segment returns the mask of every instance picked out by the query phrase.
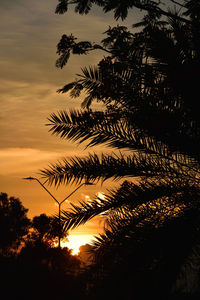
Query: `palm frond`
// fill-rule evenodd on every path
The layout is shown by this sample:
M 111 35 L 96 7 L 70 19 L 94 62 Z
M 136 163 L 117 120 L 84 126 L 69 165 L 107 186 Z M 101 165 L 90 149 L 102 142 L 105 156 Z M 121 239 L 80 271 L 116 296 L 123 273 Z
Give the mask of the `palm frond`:
M 50 123 L 46 125 L 51 126 L 50 132 L 57 135 L 60 135 L 61 138 L 65 138 L 76 141 L 79 140 L 79 143 L 82 143 L 88 140 L 88 146 L 94 146 L 100 144 L 105 144 L 111 147 L 114 147 L 118 149 L 127 148 L 133 150 L 142 150 L 148 153 L 160 153 L 166 151 L 166 147 L 160 143 L 155 143 L 154 139 L 145 135 L 142 131 L 138 129 L 134 129 L 128 121 L 118 114 L 106 114 L 102 112 L 82 111 L 71 111 L 69 114 L 65 111 L 61 111 L 56 114 L 52 114 L 49 119 Z
M 61 184 L 73 183 L 74 182 L 79 183 L 84 180 L 93 182 L 101 180 L 104 181 L 110 178 L 119 179 L 125 176 L 134 177 L 140 176 L 145 178 L 152 177 L 163 177 L 167 176 L 170 178 L 180 176 L 188 176 L 188 171 L 181 167 L 177 162 L 164 159 L 143 153 L 136 153 L 132 155 L 112 154 L 114 155 L 104 154 L 99 155 L 95 154 L 90 154 L 86 157 L 76 157 L 65 159 L 54 164 L 50 165 L 48 169 L 41 170 L 41 176 L 51 184 L 58 186 Z
M 159 199 L 171 197 L 173 199 L 182 192 L 191 190 L 187 182 L 175 181 L 171 181 L 167 182 L 163 180 L 159 182 L 146 181 L 137 185 L 133 183 L 125 181 L 118 190 L 109 191 L 109 194 L 104 199 L 96 198 L 94 200 L 86 201 L 82 201 L 77 204 L 71 203 L 72 208 L 67 211 L 62 211 L 62 220 L 65 224 L 65 230 L 73 229 L 85 223 L 92 218 L 98 215 L 106 216 L 106 227 L 113 232 L 120 232 L 125 226 L 131 222 L 131 224 L 142 224 L 142 222 L 147 222 L 147 218 L 153 217 L 153 212 L 159 214 L 158 218 L 161 218 L 162 212 L 164 217 L 165 209 L 169 213 L 171 209 L 171 214 L 177 214 L 179 208 L 182 204 L 181 202 L 169 200 L 163 202 Z M 154 217 L 154 225 L 156 221 Z M 148 210 L 148 216 L 146 215 Z
M 101 83 L 101 74 L 99 70 L 99 68 L 95 67 L 89 66 L 89 68 L 84 67 L 84 68 L 80 69 L 82 70 L 82 74 L 78 74 L 82 81 L 84 86 L 89 90 L 93 90 L 93 87 L 98 87 Z
M 181 224 L 182 220 L 187 227 L 187 222 L 196 222 L 196 217 L 199 221 L 198 203 L 200 194 L 199 188 L 190 188 L 186 183 L 185 189 L 180 192 L 178 190 L 171 194 L 170 197 L 166 197 L 162 198 L 162 194 L 158 196 L 158 199 L 151 201 L 152 199 L 144 205 L 139 205 L 133 210 L 128 209 L 126 213 L 120 213 L 117 211 L 110 215 L 109 222 L 105 228 L 105 232 L 96 237 L 96 241 L 93 243 L 95 252 L 98 258 L 104 258 L 109 253 L 113 253 L 117 254 L 116 250 L 120 252 L 125 250 L 127 255 L 127 249 L 129 249 L 132 256 L 137 248 L 146 241 L 151 242 L 154 234 L 158 234 L 158 232 L 164 232 L 165 227 L 170 237 L 170 228 L 176 230 L 175 224 L 173 223 Z M 154 251 L 156 251 L 155 247 Z
M 97 66 L 89 66 L 87 69 L 86 67 L 81 69 L 82 73 L 78 74 L 77 73 L 76 86 L 74 82 L 70 83 L 66 85 L 62 88 L 57 91 L 63 93 L 70 91 L 68 90 L 74 91 L 81 86 L 84 91 L 87 95 L 84 101 L 86 102 L 86 99 L 89 95 L 94 100 L 107 102 L 111 99 L 117 103 L 126 105 L 125 96 L 123 95 L 130 95 L 131 91 L 134 95 L 138 88 L 138 84 L 141 85 L 141 79 L 140 73 L 138 70 L 126 65 L 124 65 L 118 62 L 112 62 L 111 60 L 105 59 Z M 123 88 L 123 94 L 120 92 Z M 89 103 L 86 107 L 90 107 Z M 79 95 L 77 93 L 77 98 Z
M 186 165 L 190 168 L 194 168 L 196 165 L 196 172 L 198 169 L 198 164 L 196 159 L 197 151 L 191 156 L 186 154 L 191 152 L 190 148 L 195 150 L 193 146 L 193 140 L 191 140 L 184 135 L 183 136 L 179 135 L 176 140 L 176 146 L 173 136 L 171 136 L 173 143 L 172 145 L 167 147 L 164 142 L 160 142 L 155 138 L 148 135 L 141 129 L 135 127 L 134 120 L 134 114 L 130 113 L 124 117 L 123 114 L 115 113 L 108 114 L 110 113 L 87 111 L 80 111 L 76 110 L 70 112 L 62 111 L 56 114 L 52 114 L 49 119 L 50 132 L 64 138 L 75 141 L 79 141 L 79 143 L 87 142 L 87 148 L 101 144 L 119 149 L 126 149 L 143 152 L 147 154 L 157 155 L 161 158 L 166 158 L 169 160 L 174 161 L 180 165 Z M 178 151 L 182 150 L 184 156 Z M 185 141 L 185 147 L 182 145 Z
M 75 98 L 80 96 L 80 94 L 84 89 L 87 95 L 84 100 L 82 104 L 83 109 L 84 108 L 89 108 L 93 100 L 97 99 L 98 95 L 100 95 L 99 90 L 103 84 L 102 82 L 101 73 L 98 67 L 95 67 L 89 66 L 89 68 L 84 67 L 86 68 L 80 69 L 82 70 L 82 74 L 77 74 L 78 78 L 73 82 L 67 84 L 57 91 L 60 93 L 66 93 L 70 91 L 70 96 Z M 58 60 L 58 65 L 62 64 L 62 60 L 66 60 L 66 58 L 61 56 Z M 76 48 L 81 44 L 81 48 L 84 52 L 83 47 L 82 43 L 77 44 L 74 47 L 76 46 Z M 73 49 L 73 51 L 77 51 L 79 50 L 75 49 Z M 90 46 L 88 45 L 87 44 L 86 48 Z
M 75 87 L 76 83 L 76 81 L 69 83 L 64 86 L 63 87 L 63 88 L 57 90 L 58 93 L 66 93 Z

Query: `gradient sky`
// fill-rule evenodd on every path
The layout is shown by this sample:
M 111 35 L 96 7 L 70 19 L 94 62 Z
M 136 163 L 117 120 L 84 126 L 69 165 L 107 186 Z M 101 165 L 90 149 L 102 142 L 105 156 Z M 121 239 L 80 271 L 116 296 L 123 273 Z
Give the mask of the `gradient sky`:
M 94 8 L 90 14 L 86 16 L 75 14 L 71 8 L 66 15 L 56 15 L 54 11 L 58 0 L 0 0 L 0 83 L 0 177 L 0 192 L 5 192 L 10 196 L 19 197 L 25 207 L 29 209 L 29 217 L 43 213 L 52 214 L 57 211 L 55 204 L 36 182 L 23 181 L 22 177 L 36 176 L 38 170 L 47 167 L 49 162 L 54 162 L 61 157 L 77 155 L 86 155 L 89 150 L 85 151 L 83 146 L 61 140 L 57 137 L 50 134 L 45 124 L 50 113 L 63 109 L 80 108 L 81 99 L 71 99 L 66 95 L 57 95 L 56 90 L 75 78 L 75 74 L 80 72 L 81 67 L 95 64 L 104 53 L 94 53 L 88 56 L 72 57 L 69 64 L 62 70 L 55 68 L 56 52 L 56 46 L 62 34 L 73 34 L 82 40 L 89 40 L 97 42 L 103 38 L 102 33 L 111 25 L 116 25 L 112 14 L 104 15 L 100 9 Z M 74 201 L 93 197 L 100 192 L 105 192 L 106 188 L 112 187 L 112 181 L 102 186 L 99 184 L 82 189 L 70 199 Z M 84 227 L 80 228 L 77 232 L 90 234 L 97 233 L 102 226 L 98 220 L 91 221 Z M 64 199 L 76 186 L 67 186 L 56 190 L 50 188 L 53 194 L 60 200 Z M 129 26 L 133 23 L 138 21 L 138 15 L 132 13 L 124 24 Z

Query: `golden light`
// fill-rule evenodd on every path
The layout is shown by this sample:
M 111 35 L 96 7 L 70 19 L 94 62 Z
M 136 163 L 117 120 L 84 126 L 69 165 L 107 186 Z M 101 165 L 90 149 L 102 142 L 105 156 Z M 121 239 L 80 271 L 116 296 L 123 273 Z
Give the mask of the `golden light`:
M 75 246 L 72 250 L 72 255 L 78 255 L 80 251 L 79 247 L 80 248 L 79 246 Z
M 86 235 L 82 234 L 84 235 L 69 235 L 68 237 L 68 241 L 63 243 L 62 242 L 62 247 L 66 246 L 67 247 L 70 249 L 72 249 L 72 255 L 78 255 L 80 251 L 80 246 L 82 246 L 86 244 L 90 244 L 93 238 L 93 235 Z
M 100 200 L 102 200 L 100 199 L 105 200 L 105 194 L 101 192 L 99 192 L 96 194 L 98 199 Z
M 83 196 L 85 197 L 85 201 L 87 201 L 91 200 L 90 196 L 88 195 Z

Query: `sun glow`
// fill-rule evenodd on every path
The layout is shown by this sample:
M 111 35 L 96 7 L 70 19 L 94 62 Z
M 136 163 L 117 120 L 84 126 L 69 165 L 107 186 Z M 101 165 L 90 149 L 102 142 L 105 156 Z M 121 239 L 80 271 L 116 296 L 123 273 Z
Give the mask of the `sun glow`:
M 93 239 L 93 235 L 69 235 L 68 237 L 68 241 L 63 243 L 62 242 L 62 246 L 65 246 L 72 250 L 72 255 L 78 255 L 80 251 L 80 246 L 91 243 L 91 242 Z

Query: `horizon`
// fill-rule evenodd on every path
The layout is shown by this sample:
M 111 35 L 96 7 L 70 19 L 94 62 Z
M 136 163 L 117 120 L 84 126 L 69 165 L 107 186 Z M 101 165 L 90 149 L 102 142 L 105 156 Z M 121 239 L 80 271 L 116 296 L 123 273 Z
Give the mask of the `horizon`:
M 74 234 L 70 235 L 66 238 L 69 240 L 65 242 L 61 242 L 61 247 L 65 247 L 66 246 L 67 248 L 72 250 L 72 255 L 78 255 L 80 252 L 80 247 L 88 244 L 91 245 L 91 244 L 94 239 L 94 235 L 90 234 Z

